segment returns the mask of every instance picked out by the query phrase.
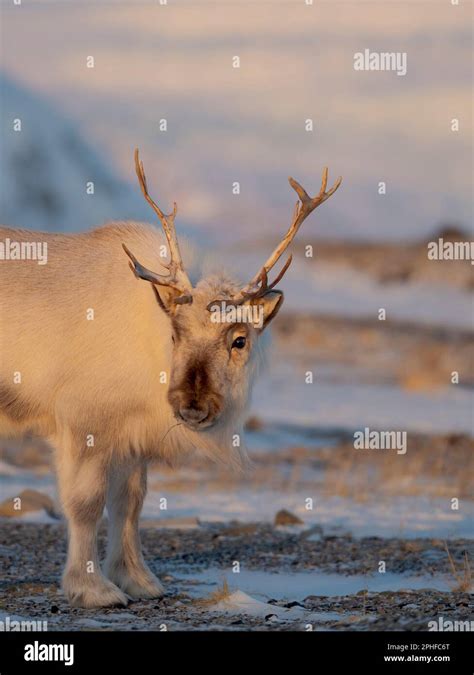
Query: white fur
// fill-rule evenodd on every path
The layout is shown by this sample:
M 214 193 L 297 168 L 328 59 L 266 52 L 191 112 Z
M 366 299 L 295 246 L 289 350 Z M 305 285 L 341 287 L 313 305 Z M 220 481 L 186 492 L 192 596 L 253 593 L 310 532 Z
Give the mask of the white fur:
M 146 462 L 157 457 L 173 463 L 195 448 L 216 460 L 240 467 L 245 463 L 245 450 L 231 443 L 236 434 L 242 436 L 242 421 L 258 362 L 259 338 L 254 330 L 252 353 L 240 363 L 230 364 L 232 378 L 219 372 L 229 361 L 228 353 L 216 357 L 216 377 L 221 383 L 226 403 L 222 418 L 208 430 L 197 432 L 177 423 L 167 399 L 169 378 L 206 342 L 209 328 L 205 307 L 217 292 L 233 288 L 235 283 L 220 275 L 207 277 L 196 285 L 193 304 L 178 309 L 192 326 L 192 338 L 173 356 L 170 319 L 159 305 L 150 284 L 134 277 L 121 244 L 125 244 L 145 266 L 161 273 L 159 251 L 164 242 L 162 234 L 152 226 L 136 223 L 113 223 L 85 234 L 61 235 L 0 228 L 0 239 L 48 242 L 48 263 L 39 267 L 34 261 L 0 261 L 0 434 L 19 434 L 29 431 L 48 438 L 55 450 L 61 499 L 69 525 L 69 553 L 62 586 L 71 603 L 87 607 L 126 604 L 128 597 L 156 597 L 164 593 L 161 585 L 144 563 L 140 550 L 138 520 L 146 490 Z M 109 547 L 103 576 L 97 554 L 96 531 L 106 503 L 109 516 Z M 193 284 L 201 277 L 191 247 L 184 246 L 183 257 Z M 167 383 L 161 383 L 163 372 L 167 373 Z

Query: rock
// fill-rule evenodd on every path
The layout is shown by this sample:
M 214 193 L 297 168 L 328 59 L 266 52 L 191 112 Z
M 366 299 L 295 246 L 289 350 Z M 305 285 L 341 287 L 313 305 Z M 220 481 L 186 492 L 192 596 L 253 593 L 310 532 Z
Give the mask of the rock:
M 51 469 L 51 447 L 45 442 L 36 438 L 26 438 L 20 441 L 2 439 L 0 443 L 0 458 L 9 465 L 13 467 L 24 468 L 39 472 L 44 472 Z
M 284 509 L 278 511 L 275 517 L 274 523 L 276 526 L 281 525 L 290 525 L 303 524 L 303 521 L 299 517 Z
M 247 420 L 245 424 L 245 430 L 248 431 L 259 431 L 263 429 L 264 428 L 264 424 L 262 420 L 256 416 L 250 416 Z
M 27 489 L 22 491 L 19 495 L 14 496 L 6 500 L 0 504 L 0 516 L 9 517 L 16 517 L 24 515 L 26 513 L 44 510 L 50 516 L 57 519 L 61 517 L 59 512 L 53 500 L 47 495 L 35 490 Z
M 265 621 L 274 621 L 278 619 L 277 615 L 273 614 L 269 614 L 264 617 L 265 619 Z
M 356 539 L 350 543 L 343 537 L 325 547 L 307 544 L 302 537 L 262 522 L 257 534 L 242 535 L 242 541 L 223 538 L 216 547 L 211 536 L 214 531 L 225 531 L 225 524 L 215 524 L 191 530 L 152 529 L 142 530 L 147 560 L 155 565 L 160 578 L 173 577 L 167 596 L 160 599 L 136 602 L 128 612 L 114 608 L 92 613 L 70 607 L 57 586 L 66 555 L 66 523 L 30 523 L 17 518 L 3 518 L 1 524 L 3 543 L 8 545 L 4 560 L 0 559 L 0 614 L 47 618 L 53 630 L 84 630 L 83 621 L 86 615 L 101 623 L 97 630 L 163 630 L 163 622 L 169 629 L 194 630 L 273 630 L 281 623 L 282 630 L 301 631 L 304 624 L 313 622 L 313 618 L 304 616 L 305 610 L 316 615 L 314 629 L 364 631 L 427 631 L 430 618 L 442 616 L 454 620 L 465 620 L 470 594 L 430 589 L 423 590 L 372 592 L 355 595 L 346 587 L 347 575 L 340 575 L 340 596 L 314 594 L 328 590 L 313 588 L 303 602 L 298 594 L 301 608 L 288 598 L 278 600 L 271 594 L 280 586 L 277 572 L 289 572 L 291 556 L 297 555 L 301 561 L 298 573 L 316 569 L 335 575 L 340 567 L 341 552 L 349 547 L 353 563 L 350 575 L 370 575 L 380 558 L 381 545 L 371 539 Z M 229 562 L 245 556 L 246 567 L 269 574 L 275 586 L 268 586 L 269 600 L 263 604 L 242 593 L 224 605 L 216 616 L 212 615 L 213 610 L 196 602 L 202 591 L 201 581 L 219 580 L 221 572 L 228 575 Z M 392 565 L 407 558 L 402 538 L 383 541 Z M 471 561 L 472 540 L 450 539 L 449 547 L 455 560 L 462 560 L 466 549 Z M 433 576 L 444 580 L 446 573 L 445 560 L 433 562 Z M 182 554 L 192 547 L 194 563 L 182 566 Z M 215 575 L 198 578 L 199 571 L 212 568 L 221 570 Z M 424 579 L 426 571 L 420 566 L 406 571 Z M 432 546 L 429 539 L 419 539 L 423 551 Z M 101 544 L 105 543 L 106 533 L 104 527 L 100 532 Z M 418 564 L 418 554 L 407 557 Z M 308 583 L 315 577 L 308 574 Z M 360 588 L 357 584 L 351 585 L 354 590 Z

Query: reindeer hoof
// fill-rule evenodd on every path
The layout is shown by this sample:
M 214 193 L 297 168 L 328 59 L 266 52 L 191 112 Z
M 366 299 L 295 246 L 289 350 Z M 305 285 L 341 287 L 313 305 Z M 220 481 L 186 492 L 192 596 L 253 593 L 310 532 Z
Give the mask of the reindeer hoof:
M 126 606 L 128 603 L 128 599 L 122 591 L 110 581 L 104 578 L 99 579 L 91 582 L 89 574 L 86 579 L 82 580 L 66 574 L 63 580 L 62 588 L 71 606 L 85 608 L 96 608 L 118 606 Z

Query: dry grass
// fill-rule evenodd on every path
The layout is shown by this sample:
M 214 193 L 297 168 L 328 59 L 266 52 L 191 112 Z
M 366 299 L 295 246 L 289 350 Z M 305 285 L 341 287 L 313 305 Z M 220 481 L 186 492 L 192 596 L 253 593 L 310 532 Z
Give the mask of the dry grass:
M 451 371 L 462 373 L 462 382 L 466 385 L 474 385 L 474 348 L 471 335 L 466 331 L 441 331 L 434 328 L 400 322 L 339 318 L 327 316 L 309 316 L 301 314 L 291 314 L 291 321 L 281 322 L 275 326 L 275 348 L 282 357 L 290 359 L 294 366 L 306 370 L 308 350 L 316 364 L 336 364 L 356 367 L 359 374 L 363 373 L 364 381 L 397 386 L 408 392 L 424 391 L 435 392 L 444 387 L 451 388 Z
M 408 452 L 404 455 L 398 455 L 395 450 L 355 450 L 350 442 L 316 448 L 296 446 L 257 455 L 252 457 L 254 464 L 251 474 L 238 476 L 217 466 L 203 464 L 199 458 L 192 460 L 182 469 L 165 469 L 153 474 L 150 483 L 150 489 L 165 493 L 202 491 L 204 484 L 208 493 L 226 490 L 230 497 L 237 497 L 242 488 L 253 492 L 263 489 L 269 489 L 286 494 L 295 494 L 299 500 L 301 493 L 312 495 L 316 489 L 321 497 L 343 497 L 362 503 L 382 498 L 422 496 L 428 499 L 451 499 L 453 494 L 462 499 L 472 500 L 471 477 L 474 472 L 474 440 L 463 435 L 427 436 L 408 433 Z
M 227 579 L 224 579 L 221 587 L 212 592 L 207 598 L 201 598 L 195 601 L 195 605 L 202 607 L 207 607 L 212 606 L 216 604 L 229 598 L 231 594 L 228 584 Z
M 407 540 L 402 543 L 403 549 L 404 551 L 409 552 L 418 552 L 422 550 L 423 549 L 423 545 L 420 541 L 416 541 Z
M 460 571 L 456 566 L 456 564 L 449 550 L 447 543 L 445 541 L 445 547 L 448 557 L 452 574 L 455 582 L 452 586 L 452 592 L 471 592 L 473 583 L 472 577 L 472 573 L 468 557 L 467 551 L 464 552 L 464 557 Z
M 424 346 L 423 348 L 408 355 L 400 367 L 398 375 L 398 380 L 401 387 L 408 391 L 432 391 L 444 387 L 451 386 L 451 373 L 457 369 L 456 355 L 443 344 L 433 344 Z
M 474 471 L 473 440 L 463 436 L 427 437 L 408 434 L 408 449 L 406 455 L 398 455 L 395 450 L 373 450 L 357 451 L 349 444 L 320 450 L 317 455 L 322 464 L 324 473 L 322 488 L 327 496 L 336 495 L 352 499 L 358 502 L 365 502 L 382 494 L 386 496 L 413 496 L 422 495 L 428 498 L 450 498 L 454 494 L 465 499 L 472 499 L 472 491 L 470 485 L 470 477 Z

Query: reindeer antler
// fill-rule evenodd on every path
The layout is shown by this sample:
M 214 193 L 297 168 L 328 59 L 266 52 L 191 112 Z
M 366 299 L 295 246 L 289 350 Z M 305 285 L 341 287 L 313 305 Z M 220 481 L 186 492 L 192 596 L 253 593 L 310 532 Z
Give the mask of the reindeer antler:
M 323 171 L 321 187 L 317 196 L 311 198 L 304 189 L 297 181 L 290 177 L 289 182 L 292 188 L 297 192 L 299 199 L 295 206 L 292 222 L 286 234 L 259 271 L 252 279 L 233 299 L 233 303 L 240 304 L 246 300 L 259 298 L 273 288 L 282 278 L 292 262 L 292 255 L 289 256 L 285 264 L 275 280 L 269 285 L 268 280 L 268 273 L 275 265 L 291 243 L 303 222 L 313 210 L 333 195 L 341 183 L 343 177 L 339 177 L 331 189 L 326 192 L 328 174 L 328 170 L 326 166 Z
M 181 294 L 175 301 L 179 304 L 192 303 L 192 297 L 190 293 L 192 285 L 185 271 L 179 247 L 174 221 L 177 211 L 177 205 L 174 201 L 173 213 L 165 215 L 148 193 L 147 183 L 143 165 L 139 158 L 139 152 L 136 148 L 134 155 L 136 172 L 143 195 L 160 219 L 168 244 L 170 261 L 161 263 L 168 271 L 169 275 L 161 275 L 149 270 L 142 265 L 123 243 L 124 250 L 131 260 L 131 266 L 136 276 L 155 284 L 173 288 Z

